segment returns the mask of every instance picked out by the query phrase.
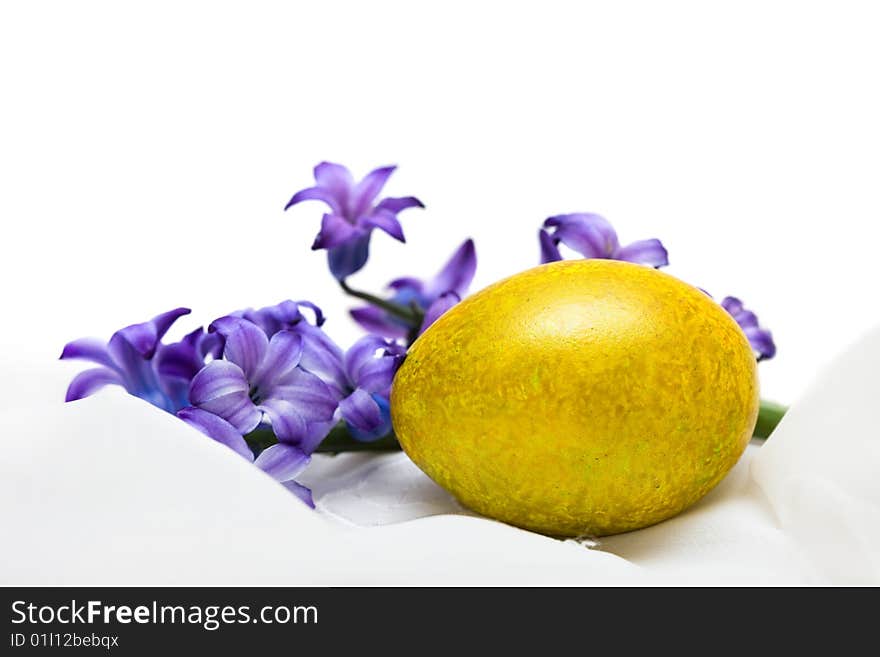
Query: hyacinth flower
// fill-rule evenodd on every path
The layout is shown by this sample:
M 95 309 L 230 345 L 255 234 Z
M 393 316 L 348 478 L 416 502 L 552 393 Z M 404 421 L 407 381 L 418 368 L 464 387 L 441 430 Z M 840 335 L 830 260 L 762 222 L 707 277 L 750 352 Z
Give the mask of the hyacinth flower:
M 337 406 L 333 418 L 333 426 L 323 440 L 311 447 L 318 451 L 331 452 L 365 450 L 400 449 L 391 428 L 389 401 L 391 382 L 407 351 L 401 344 L 371 334 L 358 340 L 346 353 L 333 344 L 331 350 L 321 347 L 304 348 L 299 365 L 303 370 L 316 376 L 326 384 Z M 260 446 L 268 446 L 275 443 L 277 437 L 264 425 L 246 437 L 248 442 Z M 321 330 L 311 326 L 311 331 Z
M 598 258 L 619 260 L 646 265 L 656 268 L 668 265 L 668 255 L 666 249 L 658 239 L 652 239 L 637 241 L 625 246 L 621 246 L 616 232 L 609 222 L 601 215 L 586 213 L 576 213 L 553 216 L 545 220 L 543 227 L 539 232 L 539 239 L 542 264 L 564 259 L 558 247 L 560 243 L 575 251 L 585 258 Z
M 244 436 L 263 423 L 269 423 L 279 442 L 296 446 L 309 455 L 332 426 L 338 397 L 330 387 L 316 375 L 303 369 L 301 365 L 305 349 L 303 337 L 294 331 L 284 330 L 275 333 L 270 339 L 260 327 L 245 319 L 230 316 L 216 320 L 210 327 L 224 337 L 223 358 L 210 362 L 196 374 L 190 385 L 189 398 L 192 406 L 222 418 Z
M 735 297 L 728 296 L 721 301 L 721 305 L 735 320 L 743 330 L 759 361 L 768 360 L 774 357 L 776 353 L 776 347 L 770 331 L 759 326 L 759 322 L 755 313 L 746 309 L 742 301 Z
M 321 328 L 325 321 L 324 315 L 319 307 L 308 301 L 293 301 L 287 300 L 278 304 L 258 309 L 248 309 L 231 313 L 231 316 L 245 319 L 259 326 L 269 339 L 282 330 L 293 331 L 302 337 L 304 347 L 300 367 L 319 376 L 323 380 L 341 387 L 346 379 L 343 364 L 344 352 Z M 314 323 L 310 322 L 301 309 L 307 308 L 314 316 Z
M 299 363 L 300 368 L 318 377 L 329 387 L 339 403 L 335 418 L 345 423 L 350 437 L 362 442 L 370 442 L 386 436 L 391 432 L 389 405 L 390 384 L 405 354 L 405 347 L 374 335 L 364 336 L 345 353 L 320 327 L 324 320 L 320 309 L 312 304 L 306 304 L 315 313 L 316 325 L 306 321 L 297 306 L 305 304 L 287 301 L 280 304 L 256 310 L 246 310 L 232 314 L 258 324 L 270 339 L 279 331 L 293 332 L 301 336 L 304 348 Z
M 393 290 L 393 295 L 385 301 L 402 308 L 410 308 L 416 311 L 412 318 L 408 319 L 376 305 L 357 308 L 351 311 L 351 316 L 367 331 L 390 338 L 407 338 L 411 341 L 423 332 L 441 315 L 458 302 L 466 295 L 475 274 L 477 263 L 474 241 L 469 239 L 460 245 L 434 278 L 426 280 L 410 277 L 398 278 L 387 285 Z
M 392 429 L 389 400 L 392 381 L 405 356 L 405 348 L 397 343 L 370 334 L 360 339 L 346 353 L 344 363 L 347 395 L 339 403 L 337 414 L 346 424 L 352 437 L 361 442 L 371 442 L 390 434 Z
M 215 440 L 229 447 L 283 484 L 309 505 L 314 506 L 310 491 L 292 479 L 308 465 L 311 454 L 334 425 L 339 394 L 314 374 L 300 367 L 306 349 L 302 335 L 292 330 L 282 329 L 269 338 L 264 330 L 249 320 L 230 316 L 216 320 L 210 327 L 223 338 L 223 358 L 211 362 L 198 372 L 191 382 L 189 397 L 192 405 L 177 412 L 179 417 Z M 245 437 L 259 427 L 269 424 L 276 443 L 267 446 L 256 455 Z
M 156 355 L 165 349 L 160 340 L 178 318 L 191 312 L 186 308 L 178 308 L 157 316 L 146 322 L 128 326 L 114 333 L 106 344 L 97 339 L 87 338 L 71 341 L 64 348 L 60 359 L 79 359 L 96 363 L 98 367 L 81 372 L 72 381 L 67 390 L 65 401 L 73 401 L 89 396 L 107 385 L 119 385 L 128 392 L 166 411 L 174 413 L 186 404 L 185 397 L 181 397 L 181 382 L 177 372 L 158 368 Z
M 425 206 L 416 197 L 402 197 L 377 199 L 396 166 L 379 167 L 368 174 L 357 183 L 348 169 L 340 164 L 322 162 L 314 168 L 315 186 L 304 189 L 296 193 L 285 206 L 285 210 L 303 201 L 316 200 L 325 203 L 330 211 L 323 215 L 321 228 L 312 246 L 313 250 L 324 249 L 328 251 L 328 263 L 332 274 L 337 280 L 342 281 L 363 267 L 368 259 L 370 239 L 373 229 L 378 228 L 401 242 L 405 241 L 403 231 L 397 216 L 403 209 Z

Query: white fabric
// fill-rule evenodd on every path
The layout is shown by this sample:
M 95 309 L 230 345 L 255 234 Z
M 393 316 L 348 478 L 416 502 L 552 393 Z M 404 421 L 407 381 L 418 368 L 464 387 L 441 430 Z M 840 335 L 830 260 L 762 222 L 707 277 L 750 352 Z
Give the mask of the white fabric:
M 300 480 L 314 489 L 319 511 L 313 512 L 243 459 L 172 417 L 115 389 L 70 405 L 58 402 L 71 369 L 60 363 L 50 370 L 3 358 L 0 422 L 4 456 L 0 460 L 0 584 L 353 584 L 516 584 L 626 585 L 661 584 L 880 584 L 880 437 L 874 418 L 880 367 L 880 329 L 837 358 L 794 406 L 765 447 L 751 446 L 733 472 L 701 502 L 678 517 L 648 529 L 601 539 L 596 545 L 556 540 L 475 516 L 460 507 L 401 454 L 318 456 Z

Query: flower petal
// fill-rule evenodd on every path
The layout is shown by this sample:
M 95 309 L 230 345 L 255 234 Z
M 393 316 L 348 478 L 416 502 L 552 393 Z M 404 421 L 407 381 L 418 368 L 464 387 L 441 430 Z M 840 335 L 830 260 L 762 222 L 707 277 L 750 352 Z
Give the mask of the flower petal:
M 776 346 L 770 331 L 756 327 L 747 327 L 744 331 L 748 340 L 754 351 L 758 352 L 758 361 L 772 359 L 776 354 Z
M 343 280 L 363 267 L 368 260 L 370 235 L 367 234 L 345 244 L 328 250 L 328 263 L 330 271 L 337 280 Z
M 177 416 L 184 421 L 214 440 L 225 445 L 238 454 L 250 461 L 254 460 L 253 453 L 243 436 L 228 422 L 214 414 L 194 407 L 188 407 L 178 411 Z
M 359 387 L 339 404 L 339 411 L 342 419 L 353 429 L 352 434 L 356 439 L 368 440 L 380 437 L 377 433 L 385 427 L 385 419 L 379 405 L 372 395 Z
M 759 321 L 755 313 L 745 308 L 743 302 L 735 297 L 728 296 L 721 300 L 721 305 L 733 318 L 743 330 L 759 361 L 773 358 L 776 353 L 776 347 L 771 332 L 759 326 Z
M 197 373 L 190 386 L 189 398 L 193 405 L 221 417 L 231 424 L 242 434 L 250 433 L 259 423 L 262 416 L 249 397 L 249 385 L 242 369 L 230 361 L 218 360 L 210 363 Z
M 190 406 L 189 395 L 189 390 L 190 380 L 177 377 L 161 377 L 160 384 L 165 400 L 160 407 L 173 414 L 186 407 Z
M 394 214 L 385 210 L 377 210 L 371 214 L 360 219 L 361 224 L 377 228 L 382 230 L 394 238 L 401 242 L 406 242 L 401 224 Z
M 312 454 L 318 446 L 322 443 L 329 433 L 338 423 L 338 418 L 334 417 L 328 421 L 312 422 L 308 422 L 308 430 L 305 437 L 297 443 L 301 449 L 308 454 Z
M 441 296 L 429 306 L 426 312 L 421 326 L 419 330 L 420 335 L 442 315 L 455 305 L 461 300 L 455 292 L 447 292 Z
M 432 300 L 447 292 L 455 292 L 459 298 L 465 296 L 475 274 L 477 263 L 475 245 L 472 239 L 468 239 L 460 245 L 441 270 L 426 286 L 425 295 Z
M 539 232 L 539 236 L 541 263 L 544 264 L 551 262 L 555 262 L 563 259 L 560 253 L 556 242 L 546 230 L 540 228 Z
M 154 326 L 156 335 L 159 340 L 163 337 L 168 330 L 179 317 L 190 314 L 191 310 L 188 308 L 181 307 L 161 314 L 153 318 L 150 322 Z
M 388 166 L 375 169 L 365 176 L 354 188 L 351 198 L 350 208 L 352 217 L 358 217 L 368 212 L 372 205 L 375 199 L 381 191 L 390 176 L 396 168 L 396 166 Z
M 255 386 L 261 389 L 270 389 L 276 380 L 282 377 L 299 364 L 303 351 L 303 337 L 292 330 L 284 330 L 275 334 L 269 342 L 267 350 L 257 373 L 250 381 L 251 386 Z
M 90 361 L 112 369 L 118 369 L 107 346 L 104 342 L 94 338 L 83 338 L 68 343 L 63 349 L 60 359 L 80 359 Z
M 191 312 L 189 308 L 178 308 L 156 316 L 151 321 L 131 325 L 117 331 L 111 339 L 123 339 L 131 345 L 144 359 L 151 359 L 161 339 L 176 319 Z
M 312 491 L 298 482 L 291 480 L 280 483 L 308 506 L 313 509 L 315 508 L 315 504 L 313 500 Z
M 215 332 L 208 332 L 203 334 L 199 342 L 198 351 L 202 358 L 206 358 L 210 355 L 212 359 L 219 359 L 222 355 L 225 341 L 219 333 Z
M 125 363 L 132 358 L 143 360 L 151 358 L 159 342 L 155 326 L 149 322 L 145 322 L 128 326 L 115 332 L 108 343 L 108 348 L 113 355 L 115 360 L 127 370 Z
M 154 395 L 161 395 L 152 361 L 145 356 L 141 350 L 133 345 L 127 338 L 125 333 L 118 331 L 111 338 L 108 344 L 108 349 L 117 365 L 117 370 L 124 383 L 123 384 L 129 393 L 145 399 L 149 399 L 158 406 L 162 405 L 158 399 L 154 399 Z
M 413 277 L 403 277 L 392 280 L 387 287 L 398 291 L 405 290 L 411 290 L 419 295 L 423 294 L 424 284 L 421 280 Z
M 325 322 L 325 318 L 320 307 L 309 301 L 300 300 L 302 301 L 293 302 L 298 306 L 302 306 L 310 309 L 314 314 L 315 318 L 314 325 L 320 328 Z
M 658 239 L 648 239 L 634 242 L 618 250 L 615 256 L 616 259 L 629 262 L 646 265 L 658 268 L 669 264 L 667 251 Z
M 314 167 L 314 176 L 318 186 L 328 190 L 334 197 L 344 210 L 349 205 L 349 201 L 354 184 L 353 177 L 347 168 L 338 164 L 327 162 L 323 162 Z
M 339 203 L 345 199 L 338 199 L 330 189 L 315 186 L 301 190 L 293 195 L 284 208 L 285 211 L 294 205 L 304 201 L 315 200 L 323 202 L 327 204 L 333 213 L 341 214 L 346 209 Z
M 226 360 L 217 360 L 210 363 L 197 373 L 191 384 L 190 395 L 194 404 L 199 404 L 239 392 L 248 393 L 249 385 L 244 373 L 238 365 Z
M 363 367 L 359 374 L 358 386 L 371 393 L 387 397 L 390 393 L 390 388 L 397 371 L 402 364 L 404 357 L 386 355 L 375 359 Z
M 280 399 L 292 404 L 300 415 L 308 421 L 328 421 L 332 419 L 339 398 L 341 393 L 333 390 L 323 381 L 315 375 L 296 367 L 274 383 L 269 399 Z
M 211 325 L 225 337 L 224 358 L 239 366 L 244 373 L 247 380 L 253 381 L 267 353 L 269 340 L 264 331 L 254 323 L 240 318 L 222 318 Z
M 418 198 L 409 196 L 411 197 L 402 197 L 386 198 L 379 202 L 376 209 L 387 210 L 395 214 L 396 214 L 405 209 L 415 207 L 424 208 L 424 205 Z
M 275 305 L 265 307 L 255 310 L 251 308 L 234 312 L 231 316 L 248 320 L 260 327 L 270 339 L 277 332 L 294 327 L 306 319 L 300 310 L 300 306 L 309 307 L 314 312 L 317 324 L 323 323 L 324 319 L 320 308 L 308 302 L 295 302 L 291 300 L 285 300 Z
M 306 420 L 301 413 L 298 406 L 284 399 L 272 398 L 263 402 L 258 408 L 268 416 L 272 429 L 279 441 L 297 443 L 305 437 L 308 429 Z
M 590 213 L 572 213 L 574 214 L 559 215 L 548 218 L 544 223 L 545 228 L 555 227 L 554 240 L 560 241 L 581 254 L 585 258 L 612 258 L 619 247 L 617 235 L 610 223 L 602 216 Z
M 231 394 L 198 404 L 199 408 L 219 416 L 226 420 L 242 434 L 248 434 L 259 426 L 263 416 L 245 393 Z
M 76 375 L 70 383 L 66 393 L 65 400 L 67 402 L 78 400 L 90 395 L 107 385 L 124 385 L 118 373 L 107 368 L 100 367 L 83 371 Z
M 405 347 L 376 336 L 366 336 L 356 342 L 349 350 L 346 355 L 346 369 L 349 379 L 355 387 L 361 388 L 371 393 L 387 394 L 395 373 L 402 363 L 405 353 Z
M 295 446 L 287 444 L 278 443 L 267 448 L 259 454 L 255 461 L 255 465 L 278 481 L 288 481 L 304 470 L 311 458 L 301 450 Z
M 186 336 L 179 342 L 167 345 L 160 345 L 155 356 L 156 370 L 160 376 L 190 380 L 205 365 L 205 356 L 200 348 L 204 335 L 203 329 L 199 328 Z
M 363 328 L 367 331 L 390 338 L 405 338 L 408 333 L 408 329 L 404 326 L 396 322 L 384 311 L 373 306 L 351 309 L 349 312 L 352 318 Z
M 209 326 L 209 333 L 221 335 L 225 345 L 225 338 L 233 332 L 238 329 L 242 322 L 251 320 L 242 316 L 248 311 L 239 314 L 235 313 L 215 319 Z
M 303 339 L 303 351 L 299 364 L 301 368 L 316 375 L 325 382 L 340 389 L 346 385 L 346 376 L 344 366 L 344 355 L 340 347 L 320 328 L 307 324 L 300 324 L 296 329 Z
M 336 214 L 323 214 L 321 228 L 312 245 L 311 250 L 330 249 L 342 246 L 356 240 L 364 235 L 364 230 L 360 227 L 350 222 L 340 215 Z
M 734 315 L 733 315 L 736 321 L 744 330 L 750 328 L 758 328 L 759 324 L 759 321 L 755 313 L 744 309 Z
M 729 296 L 726 297 L 720 302 L 723 308 L 730 314 L 735 317 L 744 310 L 744 305 L 742 301 L 735 297 Z
M 357 381 L 360 370 L 371 361 L 379 357 L 376 352 L 383 353 L 389 344 L 387 340 L 376 335 L 369 335 L 361 338 L 354 343 L 348 350 L 345 355 L 345 369 L 349 379 L 357 385 Z

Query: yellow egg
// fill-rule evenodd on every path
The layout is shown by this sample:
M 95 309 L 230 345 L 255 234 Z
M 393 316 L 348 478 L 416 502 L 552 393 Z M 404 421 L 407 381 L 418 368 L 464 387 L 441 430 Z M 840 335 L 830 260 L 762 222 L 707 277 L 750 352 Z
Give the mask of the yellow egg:
M 602 536 L 653 525 L 682 511 L 710 491 L 739 459 L 753 432 L 759 405 L 756 360 L 742 330 L 720 306 L 701 291 L 669 275 L 643 266 L 607 260 L 579 260 L 553 263 L 523 272 L 486 288 L 449 310 L 415 342 L 394 381 L 391 400 L 392 421 L 403 449 L 422 470 L 466 506 L 482 514 L 527 529 L 558 536 Z

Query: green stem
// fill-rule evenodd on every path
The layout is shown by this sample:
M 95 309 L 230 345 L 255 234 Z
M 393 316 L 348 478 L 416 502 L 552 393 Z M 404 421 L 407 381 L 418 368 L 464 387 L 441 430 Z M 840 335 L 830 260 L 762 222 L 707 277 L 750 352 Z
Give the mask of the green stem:
M 787 407 L 777 403 L 761 399 L 759 412 L 756 425 L 753 434 L 753 438 L 765 439 L 770 436 L 788 409 Z
M 401 447 L 393 433 L 387 435 L 374 441 L 368 442 L 357 441 L 349 433 L 344 423 L 340 423 L 334 427 L 328 435 L 321 443 L 315 451 L 320 452 L 330 453 L 349 452 L 378 452 L 399 451 Z
M 362 442 L 353 438 L 347 429 L 345 423 L 339 422 L 329 433 L 315 451 L 327 453 L 352 452 L 378 452 L 399 451 L 401 447 L 393 433 L 371 442 Z M 264 449 L 278 442 L 272 430 L 268 428 L 260 428 L 245 436 L 248 443 L 253 447 Z
M 349 286 L 345 280 L 340 280 L 339 283 L 344 292 L 350 296 L 358 298 L 384 310 L 407 323 L 408 325 L 417 327 L 421 324 L 422 318 L 422 314 L 411 307 L 405 306 L 380 298 L 368 293 L 353 289 Z

